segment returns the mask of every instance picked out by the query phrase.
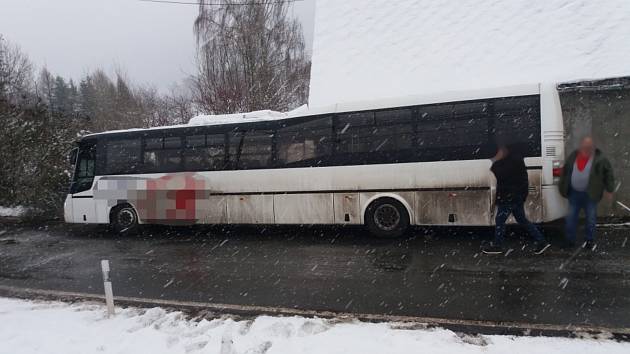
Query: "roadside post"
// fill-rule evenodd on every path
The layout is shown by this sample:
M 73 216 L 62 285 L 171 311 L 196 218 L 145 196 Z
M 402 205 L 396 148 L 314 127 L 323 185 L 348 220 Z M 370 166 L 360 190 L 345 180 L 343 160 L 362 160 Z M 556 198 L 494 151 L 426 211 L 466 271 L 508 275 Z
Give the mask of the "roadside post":
M 112 284 L 110 280 L 110 266 L 108 260 L 102 260 L 101 265 L 103 277 L 105 296 L 108 317 L 115 315 L 114 305 L 113 292 Z
M 618 201 L 617 200 L 617 204 L 621 206 L 623 208 L 629 212 L 630 212 L 630 207 L 629 207 L 622 203 Z

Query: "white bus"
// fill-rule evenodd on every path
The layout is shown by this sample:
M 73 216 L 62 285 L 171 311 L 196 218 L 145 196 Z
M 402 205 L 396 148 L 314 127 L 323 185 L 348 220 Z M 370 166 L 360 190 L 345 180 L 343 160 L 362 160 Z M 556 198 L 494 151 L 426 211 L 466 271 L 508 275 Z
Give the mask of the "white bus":
M 290 118 L 243 123 L 168 127 L 94 134 L 83 137 L 73 155 L 75 170 L 64 212 L 66 222 L 110 224 L 119 232 L 132 230 L 139 224 L 311 224 L 364 225 L 374 234 L 385 237 L 401 236 L 410 225 L 494 225 L 496 181 L 489 169 L 496 150 L 495 136 L 508 134 L 514 143 L 523 143 L 531 189 L 525 210 L 532 221 L 540 223 L 556 220 L 566 215 L 566 206 L 557 189 L 555 175 L 564 156 L 563 122 L 558 94 L 554 85 L 529 85 L 523 86 L 364 103 L 341 104 Z

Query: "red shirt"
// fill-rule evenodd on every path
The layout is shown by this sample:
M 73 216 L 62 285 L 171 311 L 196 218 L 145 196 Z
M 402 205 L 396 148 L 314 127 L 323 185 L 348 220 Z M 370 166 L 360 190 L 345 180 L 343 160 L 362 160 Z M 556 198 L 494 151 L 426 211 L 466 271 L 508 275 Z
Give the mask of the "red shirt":
M 579 171 L 583 171 L 588 163 L 589 159 L 590 161 L 591 156 L 579 152 L 576 158 L 576 164 Z

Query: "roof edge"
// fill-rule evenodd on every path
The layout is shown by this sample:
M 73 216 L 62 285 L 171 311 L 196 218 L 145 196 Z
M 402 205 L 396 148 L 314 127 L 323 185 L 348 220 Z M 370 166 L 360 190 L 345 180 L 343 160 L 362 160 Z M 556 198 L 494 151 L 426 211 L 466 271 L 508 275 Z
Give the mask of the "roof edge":
M 354 112 L 365 110 L 373 110 L 420 105 L 476 100 L 504 97 L 520 96 L 540 94 L 540 84 L 525 84 L 519 85 L 470 90 L 449 91 L 432 94 L 385 98 L 366 101 L 361 101 L 338 103 L 332 105 L 302 109 L 295 113 L 289 112 L 285 113 L 277 112 L 274 116 L 262 117 L 254 117 L 247 119 L 248 115 L 256 112 L 230 114 L 235 118 L 232 123 L 218 118 L 216 123 L 211 122 L 204 124 L 185 124 L 146 128 L 138 128 L 123 130 L 114 130 L 90 134 L 82 137 L 86 138 L 118 133 L 148 131 L 167 129 L 189 128 L 218 125 L 239 124 L 244 124 L 258 122 L 264 122 L 319 115 Z M 226 118 L 228 115 L 217 116 Z M 236 118 L 242 117 L 242 121 Z
M 557 84 L 557 89 L 559 93 L 580 92 L 587 92 L 585 91 L 597 92 L 619 90 L 630 89 L 630 76 L 621 76 L 619 77 L 614 77 L 598 79 L 585 79 L 562 83 Z

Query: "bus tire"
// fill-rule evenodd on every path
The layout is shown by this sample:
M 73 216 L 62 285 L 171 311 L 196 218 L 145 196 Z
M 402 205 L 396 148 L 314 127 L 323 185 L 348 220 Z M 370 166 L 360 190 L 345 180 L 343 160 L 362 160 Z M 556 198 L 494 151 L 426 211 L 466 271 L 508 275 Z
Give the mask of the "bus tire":
M 402 203 L 395 199 L 387 198 L 380 198 L 372 202 L 367 208 L 365 214 L 365 223 L 370 233 L 378 237 L 387 238 L 396 238 L 402 236 L 408 229 L 410 222 L 408 211 Z
M 110 216 L 110 223 L 115 233 L 120 234 L 130 234 L 136 232 L 139 224 L 138 217 L 136 212 L 134 208 L 129 204 L 120 204 L 111 209 Z

